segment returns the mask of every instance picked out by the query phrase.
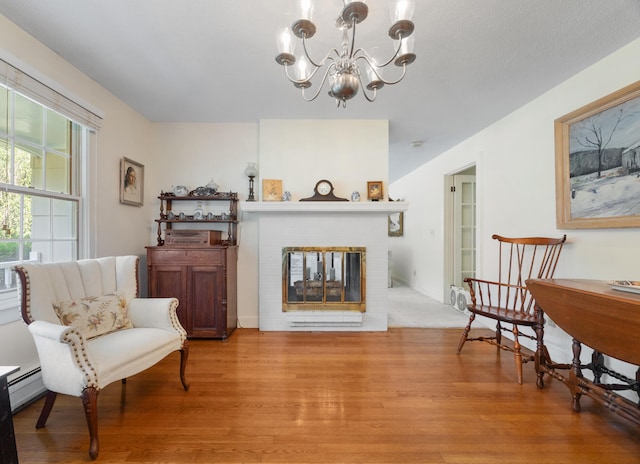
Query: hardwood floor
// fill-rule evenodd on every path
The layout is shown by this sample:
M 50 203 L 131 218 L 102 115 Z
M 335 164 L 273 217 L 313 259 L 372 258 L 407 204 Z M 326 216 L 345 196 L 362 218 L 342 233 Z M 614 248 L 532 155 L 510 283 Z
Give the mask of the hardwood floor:
M 102 391 L 99 398 L 100 463 L 451 463 L 640 463 L 640 428 L 599 407 L 587 397 L 582 399 L 583 413 L 572 413 L 569 390 L 557 381 L 548 380 L 544 390 L 537 390 L 532 364 L 525 365 L 524 385 L 517 385 L 511 353 L 496 354 L 496 348 L 483 343 L 467 343 L 461 355 L 455 355 L 461 329 L 394 329 L 381 333 L 290 333 L 237 329 L 227 342 L 192 340 L 187 376 L 192 388 L 184 393 L 178 375 L 179 356 L 175 353 L 156 366 L 128 380 L 126 386 L 116 382 Z M 13 416 L 20 463 L 87 462 L 89 439 L 80 399 L 59 395 L 45 429 L 35 430 L 35 424 L 44 400 L 34 403 Z

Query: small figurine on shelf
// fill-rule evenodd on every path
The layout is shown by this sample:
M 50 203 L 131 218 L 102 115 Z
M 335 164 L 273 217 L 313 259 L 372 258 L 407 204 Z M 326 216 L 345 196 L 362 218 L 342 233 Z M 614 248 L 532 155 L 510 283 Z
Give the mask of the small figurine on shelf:
M 196 209 L 194 210 L 193 217 L 196 220 L 201 220 L 204 218 L 203 215 L 202 202 L 198 202 L 197 205 Z
M 173 194 L 178 197 L 182 197 L 187 196 L 189 192 L 187 187 L 183 185 L 178 185 L 173 188 Z

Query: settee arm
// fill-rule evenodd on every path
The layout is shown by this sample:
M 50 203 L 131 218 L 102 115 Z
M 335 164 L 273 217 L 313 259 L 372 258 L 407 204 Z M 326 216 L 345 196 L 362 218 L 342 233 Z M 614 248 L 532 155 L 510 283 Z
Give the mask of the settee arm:
M 183 342 L 186 340 L 186 332 L 179 321 L 176 312 L 179 302 L 177 298 L 134 298 L 128 302 L 128 317 L 134 327 L 158 328 L 176 332 L 180 335 Z
M 38 352 L 44 384 L 48 390 L 75 396 L 80 396 L 86 387 L 98 387 L 97 372 L 86 348 L 86 341 L 80 332 L 72 326 L 66 326 L 40 320 L 30 323 L 28 328 L 32 335 Z
M 41 320 L 33 322 L 29 325 L 29 329 L 34 337 L 39 337 L 62 343 L 65 343 L 64 339 L 73 328 L 74 327 L 62 325 Z

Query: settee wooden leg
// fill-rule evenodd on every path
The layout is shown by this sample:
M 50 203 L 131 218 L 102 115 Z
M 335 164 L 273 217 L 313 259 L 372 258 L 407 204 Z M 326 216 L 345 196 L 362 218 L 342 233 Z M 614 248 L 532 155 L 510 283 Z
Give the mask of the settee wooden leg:
M 90 444 L 89 455 L 92 460 L 96 459 L 99 451 L 98 430 L 98 418 L 97 401 L 99 390 L 94 387 L 88 387 L 83 391 L 81 396 L 85 411 L 86 418 L 90 436 Z
M 44 405 L 38 420 L 36 424 L 36 429 L 39 429 L 45 427 L 48 418 L 57 397 L 57 393 L 49 390 L 46 394 L 45 401 Z
M 185 391 L 189 391 L 189 385 L 186 381 L 185 375 L 186 365 L 188 357 L 189 351 L 189 346 L 188 341 L 184 341 L 182 349 L 180 351 L 181 355 L 180 366 L 180 376 L 183 387 Z

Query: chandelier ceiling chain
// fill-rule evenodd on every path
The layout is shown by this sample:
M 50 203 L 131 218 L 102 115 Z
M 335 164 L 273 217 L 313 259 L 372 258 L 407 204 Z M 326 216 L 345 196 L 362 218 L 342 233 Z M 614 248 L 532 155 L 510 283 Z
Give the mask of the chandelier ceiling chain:
M 389 60 L 379 63 L 363 48 L 356 48 L 356 25 L 365 20 L 368 14 L 368 7 L 365 1 L 354 1 L 344 0 L 343 8 L 334 25 L 342 31 L 341 47 L 332 49 L 319 61 L 314 60 L 310 55 L 307 48 L 307 40 L 312 38 L 316 32 L 316 27 L 311 19 L 312 7 L 311 0 L 301 0 L 302 16 L 282 32 L 279 42 L 279 53 L 276 57 L 276 62 L 284 67 L 285 75 L 296 87 L 301 89 L 304 100 L 309 101 L 315 100 L 323 89 L 325 82 L 329 82 L 328 95 L 336 99 L 337 106 L 346 107 L 346 102 L 357 94 L 360 87 L 365 98 L 371 103 L 375 100 L 378 90 L 384 86 L 397 84 L 405 78 L 407 66 L 416 60 L 416 56 L 411 50 L 412 45 L 408 39 L 414 31 L 414 24 L 411 20 L 414 7 L 412 0 L 398 0 L 393 10 L 393 22 L 388 32 L 389 37 L 397 43 L 394 48 L 394 53 Z M 402 68 L 400 76 L 393 80 L 383 78 L 381 70 L 391 64 Z M 320 70 L 324 70 L 314 93 L 309 97 L 305 91 L 312 86 L 312 81 Z M 301 39 L 303 52 L 298 59 L 294 54 L 294 43 L 292 35 Z

